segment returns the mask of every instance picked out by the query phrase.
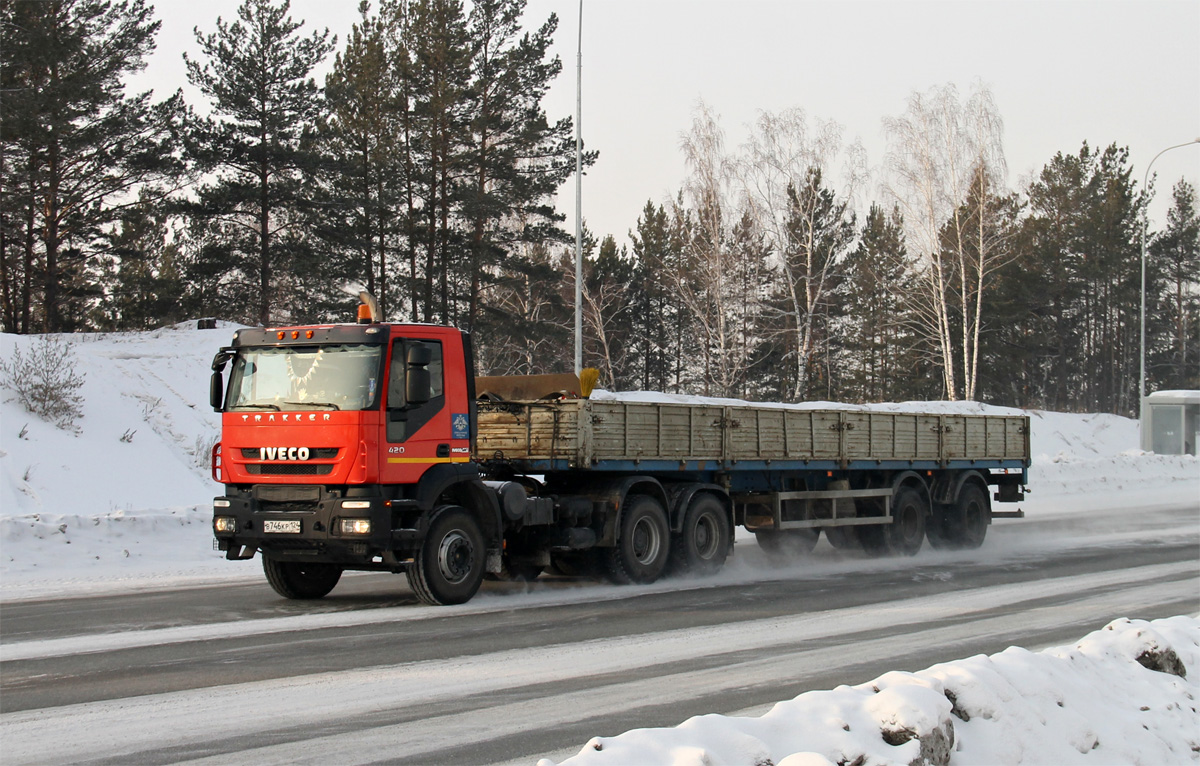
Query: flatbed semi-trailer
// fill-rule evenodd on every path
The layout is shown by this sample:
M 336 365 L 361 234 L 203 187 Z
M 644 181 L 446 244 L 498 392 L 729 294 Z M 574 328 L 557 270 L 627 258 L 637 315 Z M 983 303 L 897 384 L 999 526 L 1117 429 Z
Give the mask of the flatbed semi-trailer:
M 344 570 L 405 572 L 418 598 L 432 604 L 460 603 L 473 597 L 484 577 L 530 578 L 544 571 L 603 573 L 616 582 L 651 582 L 670 571 L 713 572 L 733 550 L 733 527 L 745 526 L 772 555 L 799 555 L 811 549 L 823 531 L 832 544 L 873 555 L 917 553 L 926 538 L 935 547 L 979 547 L 993 518 L 1021 513 L 992 511 L 992 503 L 1022 499 L 1030 454 L 1028 417 L 976 415 L 593 399 L 574 376 L 475 379 L 470 336 L 450 327 L 380 323 L 366 310 L 359 324 L 241 330 L 213 361 L 212 404 L 222 415 L 222 439 L 213 450 L 213 475 L 226 489 L 214 502 L 215 544 L 233 560 L 261 554 L 267 579 L 276 591 L 289 598 L 320 598 L 333 589 Z

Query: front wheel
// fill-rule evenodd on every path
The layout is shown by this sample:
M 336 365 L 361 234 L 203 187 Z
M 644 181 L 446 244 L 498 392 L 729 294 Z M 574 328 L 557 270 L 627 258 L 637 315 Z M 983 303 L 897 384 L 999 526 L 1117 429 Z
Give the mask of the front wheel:
M 620 533 L 615 546 L 606 550 L 606 568 L 611 580 L 620 584 L 643 584 L 655 582 L 665 569 L 669 554 L 669 527 L 663 506 L 651 497 L 638 495 L 627 498 L 620 524 Z
M 713 574 L 721 569 L 729 552 L 731 537 L 729 518 L 724 505 L 712 494 L 703 494 L 696 497 L 690 504 L 684 518 L 681 533 L 671 541 L 671 570 L 678 572 L 687 572 L 704 575 Z
M 429 530 L 406 573 L 410 587 L 422 602 L 432 605 L 448 605 L 464 603 L 472 598 L 478 590 L 483 579 L 486 561 L 486 547 L 482 533 L 475 518 L 460 506 L 444 506 L 436 512 L 429 526 Z
M 342 568 L 333 564 L 281 561 L 263 554 L 263 566 L 266 577 L 273 590 L 285 598 L 297 600 L 308 600 L 319 599 L 331 592 L 338 582 L 342 574 Z

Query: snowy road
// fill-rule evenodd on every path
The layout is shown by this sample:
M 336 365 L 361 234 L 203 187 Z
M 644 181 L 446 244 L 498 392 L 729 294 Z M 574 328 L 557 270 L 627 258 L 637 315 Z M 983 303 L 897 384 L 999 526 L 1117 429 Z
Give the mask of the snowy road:
M 974 554 L 923 553 L 915 559 L 878 561 L 844 556 L 823 545 L 803 568 L 771 569 L 752 543 L 739 546 L 738 560 L 716 579 L 631 588 L 541 579 L 531 590 L 495 583 L 468 606 L 436 609 L 416 606 L 401 577 L 354 576 L 316 607 L 281 602 L 261 583 L 242 582 L 165 592 L 5 604 L 0 629 L 0 731 L 6 764 L 58 762 L 115 763 L 431 763 L 536 762 L 539 756 L 566 757 L 591 737 L 642 726 L 673 725 L 696 713 L 753 711 L 806 690 L 864 681 L 892 669 L 912 669 L 1017 644 L 1030 648 L 1072 640 L 1118 616 L 1149 618 L 1200 612 L 1200 537 L 1193 505 L 1138 514 L 1137 532 L 1091 528 L 1083 539 L 1033 523 L 997 525 L 984 550 Z

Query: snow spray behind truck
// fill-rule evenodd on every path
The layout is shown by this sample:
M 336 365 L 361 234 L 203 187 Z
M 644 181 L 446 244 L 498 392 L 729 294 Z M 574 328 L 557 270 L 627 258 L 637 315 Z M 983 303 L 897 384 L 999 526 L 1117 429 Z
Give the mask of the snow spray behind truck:
M 452 327 L 379 322 L 373 300 L 364 295 L 357 324 L 241 329 L 214 358 L 210 403 L 222 416 L 222 435 L 212 454 L 212 476 L 226 488 L 214 501 L 215 544 L 230 559 L 248 559 L 260 552 L 267 581 L 280 595 L 295 599 L 317 599 L 332 591 L 344 570 L 404 572 L 417 597 L 430 605 L 468 602 L 485 576 L 528 579 L 553 566 L 560 574 L 602 572 L 617 583 L 650 583 L 667 572 L 715 573 L 733 550 L 733 528 L 744 525 L 770 555 L 791 556 L 810 552 L 822 531 L 833 545 L 877 555 L 915 555 L 926 539 L 936 548 L 977 548 L 993 518 L 1022 513 L 992 511 L 992 499 L 1006 504 L 1023 499 L 1030 453 L 1028 417 L 797 409 L 768 405 L 689 404 L 591 399 L 577 376 L 474 377 L 471 336 Z

